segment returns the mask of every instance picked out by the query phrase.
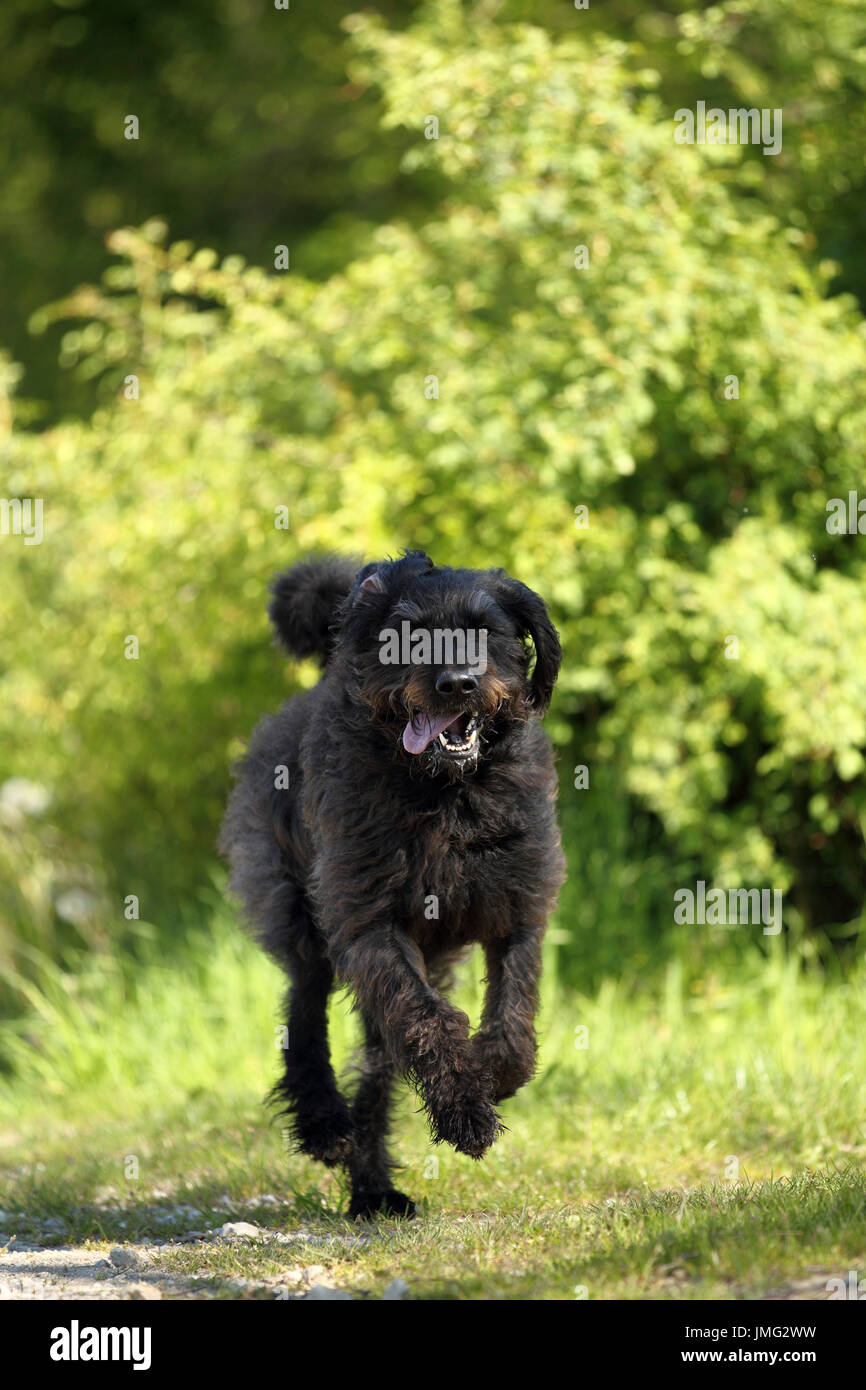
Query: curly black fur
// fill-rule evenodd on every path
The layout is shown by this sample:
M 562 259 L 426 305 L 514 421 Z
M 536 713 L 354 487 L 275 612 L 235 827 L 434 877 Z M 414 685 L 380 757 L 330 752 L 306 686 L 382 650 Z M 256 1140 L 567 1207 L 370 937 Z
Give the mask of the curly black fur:
M 359 564 L 348 557 L 330 556 L 321 559 L 304 561 L 276 575 L 271 582 L 272 599 L 268 607 L 268 614 L 280 640 L 289 653 L 300 658 L 315 657 L 324 664 L 333 642 L 333 626 L 341 601 L 347 597 L 354 583 Z
M 275 578 L 270 614 L 283 643 L 294 656 L 318 656 L 326 667 L 316 688 L 296 697 L 256 728 L 229 803 L 220 844 L 231 863 L 231 885 L 260 941 L 290 976 L 284 1075 L 276 1087 L 300 1150 L 327 1164 L 347 1167 L 353 1216 L 414 1212 L 412 1201 L 393 1187 L 386 1143 L 393 1082 L 402 1074 L 418 1088 L 435 1140 L 479 1159 L 503 1129 L 495 1107 L 532 1077 L 536 1061 L 534 1026 L 543 931 L 565 873 L 554 808 L 556 787 L 552 751 L 538 721 L 550 698 L 561 660 L 558 637 L 540 597 L 499 570 L 480 572 L 438 566 L 414 550 L 395 560 L 359 567 L 338 557 L 305 561 Z M 415 628 L 486 631 L 486 669 L 423 664 L 383 665 L 380 633 L 406 620 Z M 351 1102 L 341 1096 L 329 1057 L 326 1006 L 335 983 L 349 985 L 362 1016 L 366 1042 Z M 487 959 L 487 994 L 480 1027 L 471 1037 L 469 1021 L 444 995 L 453 961 L 472 943 L 481 942 Z M 447 731 L 413 750 L 410 730 L 419 719 L 426 733 L 447 717 L 464 752 L 454 754 Z

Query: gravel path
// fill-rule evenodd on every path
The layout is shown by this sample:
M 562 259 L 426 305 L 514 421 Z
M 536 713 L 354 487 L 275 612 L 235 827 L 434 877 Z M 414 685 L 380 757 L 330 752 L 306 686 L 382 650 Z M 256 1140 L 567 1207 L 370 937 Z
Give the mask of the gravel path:
M 119 1245 L 105 1252 L 71 1244 L 43 1246 L 30 1241 L 0 1237 L 0 1300 L 151 1300 L 164 1298 L 203 1299 L 218 1297 L 330 1300 L 347 1300 L 364 1295 L 335 1287 L 321 1264 L 294 1264 L 271 1276 L 249 1278 L 180 1274 L 161 1266 L 167 1253 L 194 1244 L 210 1245 L 260 1242 L 272 1248 L 278 1258 L 286 1245 L 312 1250 L 319 1245 L 351 1247 L 368 1242 L 366 1236 L 315 1235 L 304 1229 L 288 1232 L 273 1230 L 236 1220 L 211 1231 L 198 1231 L 165 1240 Z M 384 1300 L 401 1300 L 409 1294 L 408 1285 L 396 1279 L 384 1290 Z

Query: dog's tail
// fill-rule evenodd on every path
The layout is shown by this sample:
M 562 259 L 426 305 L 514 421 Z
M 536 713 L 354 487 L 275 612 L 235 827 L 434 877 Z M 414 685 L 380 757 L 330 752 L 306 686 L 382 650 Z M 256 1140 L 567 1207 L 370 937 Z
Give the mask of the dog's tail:
M 282 644 L 290 654 L 299 658 L 316 657 L 323 665 L 330 653 L 333 637 L 332 630 L 339 606 L 350 592 L 361 562 L 348 557 L 326 556 L 318 559 L 305 560 L 275 575 L 270 585 L 272 596 L 268 609 L 268 614 Z

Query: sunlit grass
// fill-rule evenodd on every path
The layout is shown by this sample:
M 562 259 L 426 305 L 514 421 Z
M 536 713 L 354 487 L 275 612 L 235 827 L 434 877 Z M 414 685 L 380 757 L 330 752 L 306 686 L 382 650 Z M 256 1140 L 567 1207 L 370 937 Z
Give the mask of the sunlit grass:
M 393 1277 L 404 1277 L 418 1296 L 519 1297 L 743 1297 L 799 1277 L 811 1266 L 839 1272 L 866 1266 L 866 1071 L 861 1058 L 866 1009 L 863 972 L 830 985 L 775 949 L 771 958 L 743 957 L 737 969 L 688 981 L 675 964 L 653 981 L 608 982 L 590 998 L 564 990 L 557 981 L 555 936 L 550 947 L 541 1025 L 542 1053 L 537 1079 L 502 1109 L 509 1132 L 480 1164 L 431 1145 L 414 1097 L 405 1092 L 397 1113 L 396 1150 L 405 1166 L 398 1183 L 423 1202 L 424 1216 L 415 1223 L 383 1222 L 364 1248 L 266 1244 L 240 1248 L 199 1245 L 164 1250 L 165 1266 L 209 1277 L 217 1293 L 226 1277 L 264 1278 L 313 1258 L 346 1287 L 376 1292 Z M 227 916 L 219 916 L 168 961 L 156 940 L 144 946 L 136 975 L 109 956 L 91 960 L 74 979 L 49 966 L 31 998 L 31 1015 L 5 1038 L 4 1056 L 14 1070 L 0 1089 L 2 1207 L 25 1214 L 19 1234 L 59 1215 L 73 1241 L 112 1241 L 167 1234 L 226 1219 L 226 1203 L 272 1230 L 346 1234 L 342 1179 L 286 1151 L 281 1132 L 260 1103 L 276 1074 L 281 977 Z M 354 1045 L 355 1023 L 344 1000 L 331 1011 L 335 1056 L 344 1065 Z M 464 1006 L 477 1019 L 482 995 L 477 960 L 460 986 Z M 181 1202 L 196 1208 L 202 1220 L 174 1211 Z M 264 1193 L 280 1204 L 256 1205 Z

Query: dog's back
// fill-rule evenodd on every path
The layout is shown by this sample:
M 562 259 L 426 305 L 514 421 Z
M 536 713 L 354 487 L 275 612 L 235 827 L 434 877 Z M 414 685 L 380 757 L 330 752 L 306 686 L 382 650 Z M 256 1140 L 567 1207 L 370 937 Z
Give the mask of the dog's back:
M 306 906 L 304 890 L 310 866 L 311 846 L 302 815 L 301 742 L 316 707 L 317 689 L 295 695 L 275 714 L 265 716 L 255 728 L 246 751 L 233 768 L 238 781 L 230 796 L 218 846 L 230 863 L 229 890 L 243 903 L 248 924 L 268 953 L 285 965 L 293 950 L 313 928 Z M 327 556 L 303 561 L 277 574 L 271 582 L 268 613 L 278 639 L 288 654 L 299 659 L 313 658 L 325 667 L 331 650 L 334 626 L 341 604 L 348 594 L 360 563 L 347 557 Z

